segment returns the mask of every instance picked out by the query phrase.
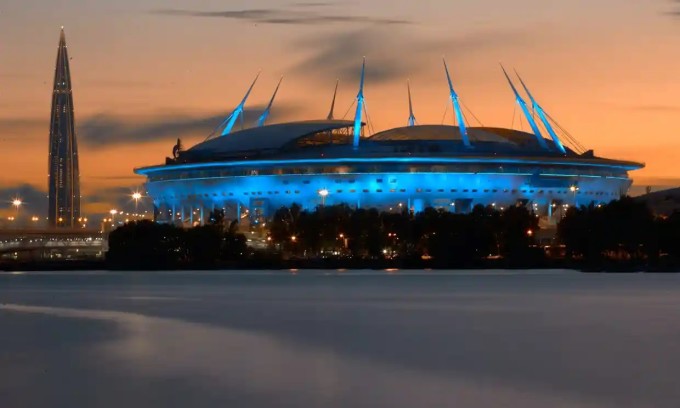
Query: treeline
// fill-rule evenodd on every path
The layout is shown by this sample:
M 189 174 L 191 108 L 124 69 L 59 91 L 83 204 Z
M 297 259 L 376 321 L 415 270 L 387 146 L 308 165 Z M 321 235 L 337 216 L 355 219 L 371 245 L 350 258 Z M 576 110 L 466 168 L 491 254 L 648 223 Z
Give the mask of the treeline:
M 571 208 L 558 225 L 558 239 L 565 247 L 567 257 L 580 262 L 586 266 L 607 266 L 613 264 L 624 264 L 652 268 L 680 266 L 680 212 L 676 212 L 668 217 L 655 217 L 645 203 L 626 197 L 605 205 Z
M 237 231 L 236 223 L 225 225 L 221 218 L 211 215 L 212 222 L 207 225 L 185 229 L 167 224 L 159 224 L 147 220 L 130 222 L 112 231 L 109 236 L 109 249 L 106 256 L 108 267 L 114 269 L 144 269 L 211 268 L 229 263 L 238 262 L 247 258 L 249 254 L 246 237 Z
M 492 257 L 502 258 L 512 263 L 526 264 L 542 258 L 542 251 L 535 247 L 535 237 L 538 230 L 538 219 L 529 208 L 522 206 L 511 207 L 501 211 L 491 207 L 476 206 L 469 214 L 460 214 L 429 208 L 422 212 L 414 214 L 405 209 L 399 213 L 379 211 L 375 209 L 354 209 L 345 205 L 321 206 L 312 211 L 303 210 L 299 205 L 283 207 L 276 211 L 269 225 L 271 242 L 285 254 L 295 257 L 311 258 L 330 257 L 344 257 L 354 259 L 376 259 L 429 260 L 435 266 L 465 266 Z
M 415 214 L 405 210 L 401 212 L 381 212 L 375 209 L 353 209 L 346 205 L 320 206 L 313 210 L 304 210 L 298 205 L 279 208 L 260 231 L 260 237 L 267 242 L 267 250 L 253 250 L 235 222 L 226 223 L 222 212 L 211 213 L 208 225 L 188 229 L 147 221 L 131 222 L 110 233 L 107 265 L 114 269 L 241 268 L 312 267 L 406 267 L 425 268 L 566 267 L 599 270 L 677 270 L 680 266 L 680 211 L 668 217 L 655 217 L 644 203 L 627 197 L 605 205 L 571 208 L 559 223 L 555 240 L 538 243 L 539 219 L 528 206 L 519 205 L 500 210 L 494 207 L 476 206 L 470 213 L 462 214 L 431 208 Z M 546 257 L 545 245 L 551 249 Z

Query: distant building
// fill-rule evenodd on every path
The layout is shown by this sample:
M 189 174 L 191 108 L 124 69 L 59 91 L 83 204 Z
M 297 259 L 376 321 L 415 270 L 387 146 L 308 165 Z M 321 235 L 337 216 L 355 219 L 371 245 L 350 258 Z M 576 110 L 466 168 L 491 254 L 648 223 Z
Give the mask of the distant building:
M 50 227 L 64 227 L 73 228 L 79 224 L 80 212 L 80 192 L 78 154 L 75 130 L 73 98 L 68 54 L 64 32 L 62 27 L 58 49 L 55 72 L 50 125 L 49 148 L 48 221 Z
M 648 193 L 634 198 L 640 202 L 645 202 L 655 215 L 662 216 L 668 216 L 677 211 L 680 211 L 680 188 L 672 188 Z
M 353 207 L 370 207 L 388 211 L 421 211 L 429 206 L 459 213 L 470 212 L 475 205 L 493 206 L 500 209 L 519 204 L 529 206 L 545 225 L 555 225 L 570 206 L 606 203 L 626 194 L 631 184 L 628 172 L 645 166 L 640 163 L 597 157 L 564 131 L 564 138 L 571 146 L 565 146 L 557 133 L 559 127 L 539 105 L 522 82 L 531 103 L 529 107 L 508 75 L 511 90 L 532 132 L 490 127 L 469 127 L 446 69 L 456 125 L 418 125 L 409 99 L 408 126 L 386 130 L 365 138 L 363 78 L 356 102 L 356 113 L 353 120 L 334 120 L 332 109 L 327 119 L 300 121 L 267 125 L 262 121 L 252 128 L 231 132 L 243 109 L 244 99 L 208 140 L 186 150 L 176 147 L 166 164 L 136 169 L 136 173 L 147 177 L 146 187 L 154 202 L 157 221 L 188 225 L 204 223 L 212 209 L 223 209 L 227 218 L 258 224 L 265 223 L 277 208 L 297 203 L 308 209 L 321 205 L 347 204 Z

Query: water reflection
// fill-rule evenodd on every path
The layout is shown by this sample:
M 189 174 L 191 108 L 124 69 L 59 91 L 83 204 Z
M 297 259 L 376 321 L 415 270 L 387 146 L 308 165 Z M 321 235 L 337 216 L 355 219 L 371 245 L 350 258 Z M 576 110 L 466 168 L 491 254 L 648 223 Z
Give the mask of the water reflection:
M 285 271 L 273 275 L 221 274 L 63 275 L 59 277 L 26 275 L 13 284 L 0 281 L 0 406 L 36 407 L 50 405 L 108 407 L 186 406 L 291 407 L 547 407 L 676 407 L 680 396 L 674 380 L 680 372 L 680 327 L 680 278 L 647 276 L 595 276 L 561 273 L 547 275 L 493 272 L 480 275 L 409 272 L 390 275 L 386 271 L 347 273 L 340 279 L 304 271 L 293 277 Z

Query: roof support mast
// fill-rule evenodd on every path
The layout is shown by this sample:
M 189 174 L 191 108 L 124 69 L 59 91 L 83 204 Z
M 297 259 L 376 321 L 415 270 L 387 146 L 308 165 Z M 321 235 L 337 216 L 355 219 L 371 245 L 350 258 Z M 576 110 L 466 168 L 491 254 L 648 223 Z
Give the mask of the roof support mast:
M 413 108 L 411 94 L 410 85 L 410 81 L 407 81 L 408 97 L 409 107 L 409 111 L 408 126 L 415 126 L 416 122 L 416 119 L 413 112 Z
M 248 97 L 252 90 L 259 77 L 260 73 L 259 71 L 250 87 L 244 97 L 240 104 L 236 107 L 229 117 L 227 117 L 223 123 L 227 123 L 226 124 L 221 134 L 222 137 L 230 133 L 234 125 L 240 116 L 243 114 L 243 110 Z
M 337 78 L 335 88 L 331 105 L 329 113 L 327 117 L 327 120 L 332 120 L 334 119 L 334 115 L 335 105 L 337 94 L 339 82 L 339 78 L 338 80 Z
M 536 137 L 539 145 L 544 149 L 548 151 L 548 147 L 537 125 L 528 108 L 526 103 L 517 90 L 514 85 L 501 63 L 501 67 L 515 95 L 517 103 L 519 104 Z
M 363 109 L 364 105 L 364 97 L 363 93 L 365 74 L 365 57 L 364 57 L 362 65 L 360 84 L 359 91 L 357 97 L 357 107 L 355 115 L 354 127 L 353 142 L 353 146 L 354 150 L 358 150 L 361 132 L 362 122 Z
M 472 147 L 467 132 L 467 128 L 462 111 L 460 104 L 459 98 L 457 94 L 454 89 L 446 61 L 447 60 L 443 59 L 444 66 L 448 82 L 450 92 L 450 96 L 460 131 L 461 136 L 465 147 Z
M 271 98 L 266 108 L 258 120 L 258 126 L 264 126 L 267 119 L 269 115 L 274 101 L 277 94 L 283 78 L 283 76 L 282 76 L 279 81 Z
M 562 154 L 566 154 L 566 151 L 561 141 L 548 120 L 544 110 L 537 102 L 522 79 L 519 74 L 515 71 L 516 74 L 531 101 L 533 110 L 537 113 L 543 124 L 546 129 L 550 135 L 555 145 Z

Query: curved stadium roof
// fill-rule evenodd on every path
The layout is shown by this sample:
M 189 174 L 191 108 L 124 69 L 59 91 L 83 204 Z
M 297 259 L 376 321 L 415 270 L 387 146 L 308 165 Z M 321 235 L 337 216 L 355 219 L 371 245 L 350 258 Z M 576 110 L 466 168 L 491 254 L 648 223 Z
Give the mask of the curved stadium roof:
M 273 150 L 279 149 L 295 140 L 314 134 L 354 126 L 354 121 L 334 120 L 311 120 L 305 121 L 289 122 L 245 129 L 199 143 L 187 151 L 188 155 L 205 156 L 213 155 L 218 156 L 230 153 Z

